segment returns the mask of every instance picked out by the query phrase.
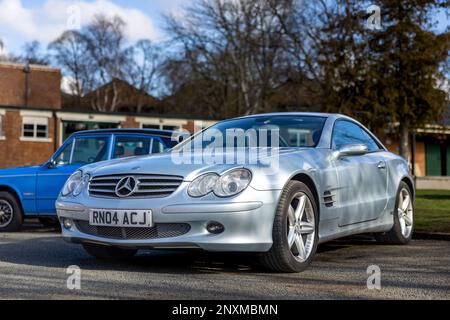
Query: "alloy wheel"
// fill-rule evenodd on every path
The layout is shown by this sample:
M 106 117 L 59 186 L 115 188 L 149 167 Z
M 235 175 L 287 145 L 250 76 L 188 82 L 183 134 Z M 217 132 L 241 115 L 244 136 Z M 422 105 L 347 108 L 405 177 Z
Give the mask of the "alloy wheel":
M 312 204 L 308 196 L 305 193 L 301 192 L 296 194 L 292 200 L 288 210 L 288 219 L 287 238 L 289 247 L 293 255 L 297 261 L 302 262 L 306 261 L 309 257 L 314 247 L 315 235 L 315 218 Z
M 2 228 L 8 226 L 11 222 L 13 218 L 13 209 L 10 203 L 4 200 L 0 200 L 0 228 Z
M 405 187 L 399 192 L 398 205 L 398 217 L 402 234 L 404 238 L 409 238 L 411 234 L 413 226 L 413 205 L 411 196 L 409 192 Z

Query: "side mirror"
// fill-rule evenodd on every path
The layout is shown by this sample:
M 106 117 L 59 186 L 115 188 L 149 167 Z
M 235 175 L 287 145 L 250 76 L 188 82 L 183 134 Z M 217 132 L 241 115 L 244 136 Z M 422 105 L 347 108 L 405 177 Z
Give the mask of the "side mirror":
M 55 160 L 54 159 L 50 159 L 46 164 L 47 168 L 50 169 L 55 169 L 57 166 L 57 164 Z
M 337 160 L 338 159 L 349 156 L 356 156 L 363 155 L 367 154 L 369 150 L 367 146 L 368 145 L 360 144 L 353 144 L 351 145 L 345 145 L 340 148 L 336 151 L 335 152 L 334 156 Z

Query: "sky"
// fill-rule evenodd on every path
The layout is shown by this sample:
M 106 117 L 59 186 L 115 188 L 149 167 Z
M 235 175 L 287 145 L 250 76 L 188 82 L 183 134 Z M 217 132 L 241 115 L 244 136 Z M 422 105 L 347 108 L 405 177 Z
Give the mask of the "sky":
M 134 41 L 145 38 L 155 40 L 164 39 L 162 14 L 177 13 L 181 12 L 182 6 L 187 4 L 189 0 L 0 0 L 0 38 L 5 45 L 2 53 L 19 53 L 26 42 L 37 40 L 46 47 L 48 43 L 55 39 L 65 30 L 88 23 L 95 14 L 100 13 L 108 15 L 119 15 L 127 24 L 126 32 L 129 40 Z M 435 15 L 439 30 L 443 30 L 450 24 L 446 13 L 442 12 Z
M 109 16 L 118 15 L 127 23 L 126 33 L 130 41 L 135 41 L 144 38 L 155 40 L 162 39 L 164 35 L 162 28 L 162 14 L 175 13 L 180 11 L 186 0 L 0 0 L 0 38 L 5 45 L 4 52 L 13 52 L 18 53 L 26 42 L 37 40 L 45 46 L 60 35 L 63 31 L 73 26 L 84 25 L 89 22 L 95 14 L 102 13 Z

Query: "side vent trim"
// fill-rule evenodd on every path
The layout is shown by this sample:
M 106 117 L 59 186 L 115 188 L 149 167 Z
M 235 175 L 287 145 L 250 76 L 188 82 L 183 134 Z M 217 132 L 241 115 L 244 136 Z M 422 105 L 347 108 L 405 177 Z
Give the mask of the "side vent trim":
M 335 202 L 334 198 L 337 196 L 330 191 L 325 191 L 324 193 L 323 200 L 324 198 L 324 203 L 326 207 L 332 207 L 334 206 Z

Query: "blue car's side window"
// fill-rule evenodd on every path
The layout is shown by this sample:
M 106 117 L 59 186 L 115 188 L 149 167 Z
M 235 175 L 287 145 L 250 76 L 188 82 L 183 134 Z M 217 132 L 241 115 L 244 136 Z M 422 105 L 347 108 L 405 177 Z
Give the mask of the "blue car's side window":
M 71 164 L 76 164 L 83 165 L 103 161 L 107 159 L 107 155 L 109 138 L 107 137 L 88 137 L 86 138 L 76 138 L 74 143 L 75 143 L 72 154 Z
M 113 158 L 116 159 L 129 157 L 133 156 L 137 156 L 146 155 L 150 154 L 150 150 L 152 143 L 153 138 L 145 137 L 121 136 L 115 138 L 114 153 Z
M 152 154 L 155 154 L 162 153 L 167 149 L 160 141 L 155 139 L 153 142 L 152 150 Z
M 60 166 L 62 165 L 66 165 L 70 164 L 71 152 L 72 154 L 73 141 L 69 142 L 71 143 L 66 144 L 66 146 L 62 149 L 58 155 L 54 160 L 55 160 L 56 165 Z

